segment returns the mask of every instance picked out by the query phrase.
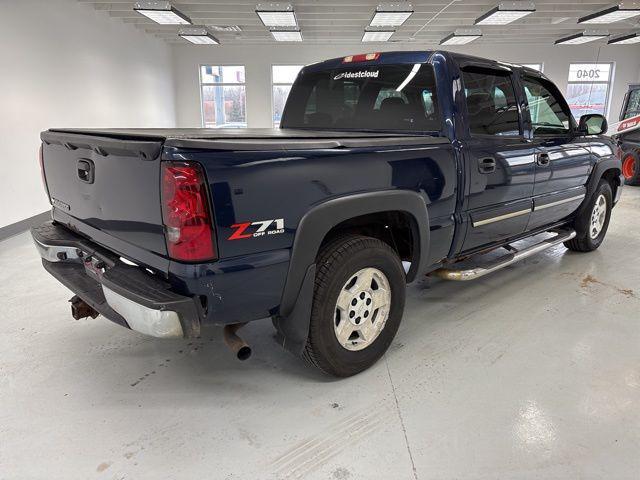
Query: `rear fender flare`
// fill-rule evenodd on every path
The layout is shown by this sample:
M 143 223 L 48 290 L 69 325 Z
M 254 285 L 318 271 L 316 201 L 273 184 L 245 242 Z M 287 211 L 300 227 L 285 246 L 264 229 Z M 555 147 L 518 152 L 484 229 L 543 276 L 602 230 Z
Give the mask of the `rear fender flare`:
M 414 242 L 412 266 L 407 276 L 408 281 L 414 280 L 418 271 L 424 271 L 426 266 L 421 264 L 428 259 L 429 231 L 428 214 L 424 198 L 414 191 L 402 190 L 392 190 L 350 195 L 329 200 L 314 207 L 303 216 L 296 231 L 287 277 L 280 308 L 280 315 L 285 316 L 293 309 L 307 269 L 314 263 L 322 242 L 328 232 L 337 225 L 352 218 L 368 214 L 390 211 L 401 211 L 409 213 L 413 218 L 417 232 L 414 232 Z
M 410 269 L 407 275 L 407 281 L 412 281 L 418 273 L 425 271 L 429 248 L 429 220 L 425 199 L 417 193 L 409 190 L 387 190 L 378 192 L 362 193 L 332 199 L 315 206 L 304 215 L 298 226 L 293 244 L 287 277 L 278 314 L 274 317 L 280 343 L 289 351 L 300 354 L 304 348 L 309 330 L 316 267 L 315 260 L 323 240 L 332 228 L 346 220 L 368 214 L 395 211 L 406 212 L 412 216 L 413 250 Z
M 421 272 L 426 271 L 429 245 L 429 221 L 425 198 L 418 193 L 407 190 L 389 190 L 349 195 L 329 200 L 314 207 L 304 215 L 298 225 L 292 249 L 288 272 L 279 311 L 275 318 L 280 341 L 285 348 L 295 353 L 301 353 L 307 339 L 311 310 L 315 272 L 315 260 L 323 240 L 332 228 L 345 221 L 358 216 L 389 211 L 398 211 L 407 212 L 413 218 L 412 231 L 414 240 L 411 267 L 407 275 L 407 282 L 411 281 Z

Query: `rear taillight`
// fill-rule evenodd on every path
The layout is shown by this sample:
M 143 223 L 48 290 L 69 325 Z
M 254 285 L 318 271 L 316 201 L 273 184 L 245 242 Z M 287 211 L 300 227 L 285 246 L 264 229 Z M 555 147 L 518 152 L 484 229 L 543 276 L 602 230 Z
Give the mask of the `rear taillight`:
M 48 187 L 47 186 L 44 167 L 43 148 L 41 143 L 39 148 L 38 155 L 38 159 L 40 168 L 41 176 L 42 183 L 46 194 L 49 197 Z
M 215 259 L 216 255 L 214 246 L 212 218 L 210 212 L 207 189 L 204 174 L 200 165 L 196 163 L 170 162 L 162 162 L 162 208 L 163 222 L 165 226 L 165 235 L 169 256 L 176 260 L 192 262 Z

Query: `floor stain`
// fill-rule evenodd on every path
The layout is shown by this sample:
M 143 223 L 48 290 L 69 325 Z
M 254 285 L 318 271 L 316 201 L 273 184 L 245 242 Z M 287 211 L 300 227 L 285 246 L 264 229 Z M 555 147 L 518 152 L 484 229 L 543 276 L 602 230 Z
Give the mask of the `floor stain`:
M 109 468 L 111 466 L 111 462 L 104 462 L 99 465 L 98 466 L 96 470 L 98 472 L 102 472 Z
M 135 387 L 150 376 L 156 374 L 156 369 L 146 373 L 134 381 L 130 383 L 130 387 Z M 192 353 L 196 352 L 199 348 L 204 346 L 204 341 L 199 341 L 195 342 L 191 342 L 187 344 L 190 348 L 187 353 Z M 171 358 L 166 359 L 157 365 L 158 368 L 165 367 L 165 368 L 170 365 L 166 365 L 171 362 Z M 182 349 L 177 351 L 179 355 L 183 355 L 186 353 Z M 213 341 L 213 338 L 209 339 Z
M 595 284 L 607 287 L 613 289 L 619 293 L 627 297 L 632 298 L 637 297 L 632 289 L 624 289 L 601 281 L 592 275 L 588 274 L 582 278 L 580 285 L 582 289 L 588 289 L 590 285 Z
M 238 431 L 240 438 L 246 441 L 249 445 L 253 447 L 260 448 L 261 445 L 256 436 L 256 435 L 246 429 L 240 428 Z
M 342 467 L 338 467 L 333 473 L 333 478 L 339 480 L 345 480 L 351 477 L 351 473 L 346 469 Z

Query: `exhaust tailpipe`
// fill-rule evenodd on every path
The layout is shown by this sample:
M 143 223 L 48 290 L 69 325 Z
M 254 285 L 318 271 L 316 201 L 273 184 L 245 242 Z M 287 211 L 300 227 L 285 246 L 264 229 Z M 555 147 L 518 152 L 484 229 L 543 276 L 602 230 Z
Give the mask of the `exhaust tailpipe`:
M 252 352 L 251 348 L 236 332 L 247 323 L 238 323 L 234 324 L 226 325 L 223 330 L 224 341 L 231 351 L 235 353 L 238 359 L 242 361 L 246 360 L 251 357 Z
M 71 309 L 73 318 L 77 320 L 84 318 L 90 317 L 95 319 L 99 314 L 96 310 L 85 302 L 78 296 L 73 296 L 69 301 L 71 304 Z

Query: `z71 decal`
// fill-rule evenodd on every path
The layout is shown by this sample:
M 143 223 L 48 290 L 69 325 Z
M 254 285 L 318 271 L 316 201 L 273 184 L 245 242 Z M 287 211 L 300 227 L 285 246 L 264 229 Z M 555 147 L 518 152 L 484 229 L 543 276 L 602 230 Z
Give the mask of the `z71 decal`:
M 278 219 L 274 219 L 251 222 L 240 223 L 231 225 L 231 228 L 235 230 L 232 235 L 228 237 L 228 240 L 236 240 L 250 238 L 255 238 L 267 235 L 271 235 L 284 233 L 284 219 L 280 218 Z

